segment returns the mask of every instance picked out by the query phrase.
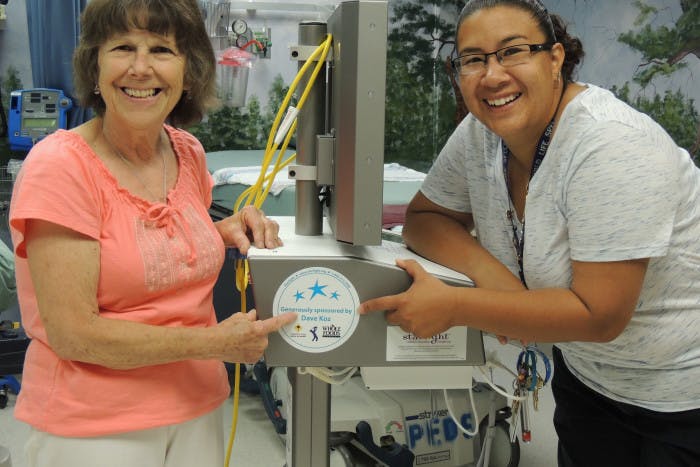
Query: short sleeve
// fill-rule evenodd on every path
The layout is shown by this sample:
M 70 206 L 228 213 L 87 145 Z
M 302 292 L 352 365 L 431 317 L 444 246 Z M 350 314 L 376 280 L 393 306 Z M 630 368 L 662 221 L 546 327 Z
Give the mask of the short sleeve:
M 466 122 L 463 122 L 450 137 L 434 162 L 423 183 L 420 190 L 429 200 L 445 208 L 460 212 L 471 212 L 471 205 L 466 171 L 467 159 L 465 151 L 467 147 L 466 136 Z
M 32 149 L 22 165 L 17 177 L 11 203 L 10 218 L 16 254 L 22 258 L 26 257 L 24 238 L 27 219 L 37 219 L 47 221 L 70 229 L 95 239 L 99 239 L 102 202 L 90 166 L 100 162 L 89 154 L 89 148 L 79 136 L 66 131 L 59 131 L 43 140 Z
M 569 172 L 565 195 L 565 212 L 568 222 L 572 259 L 580 261 L 612 261 L 661 256 L 665 254 L 670 243 L 679 197 L 676 187 L 679 178 L 677 157 L 672 157 L 671 151 L 678 151 L 674 145 L 617 122 L 608 122 L 604 128 L 596 127 L 589 137 L 581 139 L 587 147 L 578 148 L 585 154 Z

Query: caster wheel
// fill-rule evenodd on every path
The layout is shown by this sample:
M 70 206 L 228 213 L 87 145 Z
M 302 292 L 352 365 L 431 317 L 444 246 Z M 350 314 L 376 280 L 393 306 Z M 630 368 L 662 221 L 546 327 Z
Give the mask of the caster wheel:
M 520 453 L 520 446 L 517 438 L 512 444 L 510 440 L 510 426 L 505 420 L 497 421 L 494 427 L 494 437 L 492 441 L 489 460 L 489 465 L 495 467 L 516 467 L 519 465 Z M 482 449 L 486 438 L 485 436 L 488 428 L 488 419 L 484 419 L 481 423 L 479 429 L 479 453 Z

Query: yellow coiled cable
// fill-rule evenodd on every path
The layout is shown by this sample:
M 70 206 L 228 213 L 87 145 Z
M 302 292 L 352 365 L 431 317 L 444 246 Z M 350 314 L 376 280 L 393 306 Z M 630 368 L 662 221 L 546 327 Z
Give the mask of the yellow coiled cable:
M 261 207 L 271 188 L 275 177 L 279 171 L 291 163 L 296 157 L 296 153 L 283 160 L 281 160 L 295 131 L 297 122 L 295 117 L 282 143 L 272 169 L 268 175 L 267 171 L 278 148 L 275 138 L 283 116 L 301 79 L 316 60 L 316 64 L 297 105 L 297 111 L 302 108 L 310 92 L 317 77 L 325 63 L 332 41 L 332 37 L 329 33 L 325 39 L 313 52 L 298 72 L 283 100 L 270 131 L 263 159 L 259 176 L 255 184 L 243 191 L 234 204 L 234 212 L 238 212 L 242 206 L 253 204 L 257 209 Z M 232 425 L 227 448 L 224 467 L 229 467 L 231 454 L 237 426 L 240 388 L 240 363 L 235 363 Z M 238 258 L 236 262 L 236 287 L 241 297 L 241 313 L 247 313 L 246 298 L 246 291 L 249 281 L 249 267 L 247 259 Z

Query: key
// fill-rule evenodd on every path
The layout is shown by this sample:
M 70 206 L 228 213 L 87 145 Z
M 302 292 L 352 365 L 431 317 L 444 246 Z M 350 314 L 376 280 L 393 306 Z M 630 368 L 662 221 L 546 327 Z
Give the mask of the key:
M 539 410 L 538 404 L 539 406 L 539 390 L 543 388 L 544 386 L 544 381 L 538 374 L 537 377 L 537 382 L 535 388 L 533 392 L 533 407 L 535 411 Z
M 513 400 L 511 415 L 511 428 L 510 439 L 511 443 L 514 443 L 516 440 L 518 431 L 519 411 L 521 401 L 517 399 Z M 514 392 L 514 397 L 520 397 L 520 389 L 516 382 L 516 388 Z
M 531 442 L 531 433 L 529 419 L 529 412 L 528 403 L 529 395 L 526 391 L 525 395 L 526 399 L 520 404 L 521 432 L 521 437 L 523 442 L 527 444 Z
M 521 402 L 519 399 L 518 399 L 514 399 L 512 403 L 511 409 L 511 413 L 514 418 L 518 413 Z M 519 386 L 516 386 L 516 388 L 514 392 L 514 396 L 517 398 L 521 396 L 521 391 Z

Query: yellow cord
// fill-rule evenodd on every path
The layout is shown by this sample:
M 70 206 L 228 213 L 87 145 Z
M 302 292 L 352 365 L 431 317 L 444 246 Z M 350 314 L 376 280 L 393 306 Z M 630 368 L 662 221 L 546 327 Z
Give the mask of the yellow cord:
M 332 41 L 332 37 L 329 33 L 326 38 L 314 51 L 298 72 L 283 100 L 270 131 L 263 159 L 259 176 L 255 184 L 243 191 L 234 203 L 234 212 L 238 212 L 243 205 L 253 205 L 257 208 L 261 207 L 271 188 L 277 173 L 296 159 L 296 153 L 285 159 L 281 160 L 296 129 L 297 122 L 295 118 L 282 143 L 272 169 L 268 175 L 267 171 L 278 148 L 274 140 L 282 118 L 301 79 L 308 70 L 314 60 L 318 59 L 316 65 L 297 105 L 298 111 L 302 108 L 319 73 L 326 60 Z M 240 387 L 240 363 L 235 363 L 232 423 L 226 454 L 224 467 L 229 467 L 231 454 L 237 428 Z M 246 298 L 246 291 L 249 280 L 249 265 L 247 259 L 236 259 L 236 287 L 241 297 L 241 313 L 247 313 Z
M 274 140 L 282 118 L 301 79 L 308 70 L 316 58 L 320 58 L 316 62 L 315 68 L 297 105 L 298 111 L 302 108 L 319 73 L 324 65 L 332 40 L 331 35 L 327 35 L 326 39 L 315 50 L 296 75 L 282 103 L 271 128 L 258 179 L 249 189 L 236 200 L 234 211 L 242 204 L 252 204 L 259 208 L 262 204 L 274 180 L 274 176 L 282 167 L 280 161 L 296 127 L 296 119 L 288 132 L 284 140 L 272 172 L 272 177 L 267 178 L 267 171 L 278 148 Z M 265 181 L 269 182 L 266 190 L 262 188 Z

